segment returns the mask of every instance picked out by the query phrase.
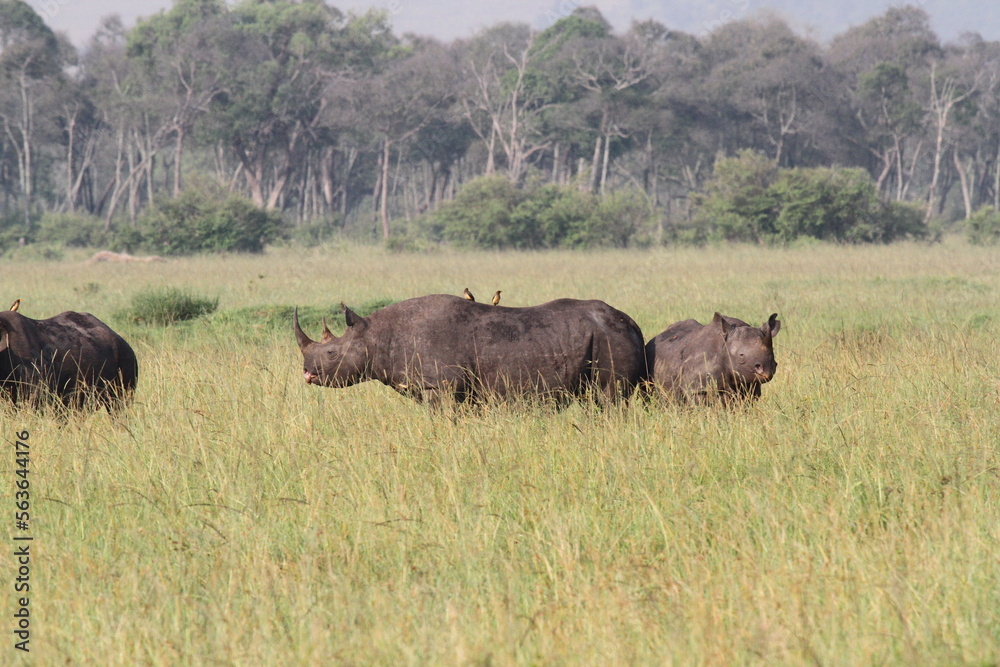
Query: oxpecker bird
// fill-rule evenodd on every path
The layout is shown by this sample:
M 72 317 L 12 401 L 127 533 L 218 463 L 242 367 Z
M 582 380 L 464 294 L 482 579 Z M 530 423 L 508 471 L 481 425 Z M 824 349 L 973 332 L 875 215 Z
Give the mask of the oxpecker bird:
M 464 290 L 463 295 L 465 299 L 475 302 L 475 299 L 473 295 L 467 287 Z
M 10 307 L 10 311 L 16 312 L 20 305 L 21 301 L 20 297 L 14 301 Z
M 492 299 L 492 304 L 495 306 L 499 304 L 501 297 L 501 290 L 498 290 L 494 295 Z

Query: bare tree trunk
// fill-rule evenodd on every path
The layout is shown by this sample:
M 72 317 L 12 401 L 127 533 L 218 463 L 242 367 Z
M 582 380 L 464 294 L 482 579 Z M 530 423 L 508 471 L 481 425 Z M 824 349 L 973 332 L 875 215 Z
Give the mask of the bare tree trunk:
M 882 170 L 876 180 L 876 192 L 882 197 L 888 200 L 888 197 L 884 195 L 885 181 L 891 172 L 893 164 L 892 156 L 888 154 L 884 154 L 880 156 L 883 164 Z
M 119 204 L 119 198 L 122 192 L 121 185 L 122 165 L 124 150 L 124 128 L 119 126 L 115 167 L 115 174 L 112 183 L 111 196 L 105 220 L 104 232 L 110 231 L 110 224 Z
M 922 150 L 923 141 L 918 142 L 918 143 L 911 160 L 909 169 L 906 174 L 905 180 L 899 200 L 904 200 L 907 195 L 915 171 L 919 156 Z
M 22 135 L 24 143 L 24 166 L 25 220 L 26 226 L 30 227 L 30 213 L 33 202 L 33 147 L 32 143 L 33 135 L 33 101 L 27 90 L 26 86 L 23 82 L 24 74 L 22 71 L 22 83 L 23 115 Z
M 184 147 L 185 131 L 183 126 L 178 125 L 177 130 L 176 147 L 174 161 L 173 188 L 173 197 L 179 197 L 181 189 L 182 158 Z
M 601 197 L 603 198 L 605 194 L 605 190 L 608 171 L 609 159 L 610 136 L 605 136 L 604 141 L 603 163 L 602 167 L 599 192 Z
M 940 167 L 946 117 L 938 117 L 935 145 L 935 151 L 932 163 L 933 164 L 931 180 L 928 188 L 927 205 L 924 221 L 929 222 L 933 214 L 935 203 L 936 191 L 940 174 Z
M 80 197 L 80 192 L 84 184 L 86 176 L 92 163 L 97 144 L 91 133 L 86 133 L 84 141 L 83 154 L 78 168 L 74 168 L 73 162 L 77 159 L 75 152 L 71 147 L 68 151 L 68 174 L 70 178 L 68 185 L 68 210 L 72 212 L 76 210 Z M 70 147 L 75 146 L 76 139 L 75 131 L 70 139 Z M 84 206 L 89 211 L 93 212 L 91 207 Z M 73 128 L 76 124 L 74 115 Z
M 147 131 L 145 138 L 145 151 L 143 158 L 146 164 L 146 179 L 147 203 L 152 204 L 154 197 L 155 170 L 156 146 Z
M 496 129 L 494 126 L 491 130 L 490 137 L 488 144 L 488 150 L 486 170 L 486 174 L 491 176 L 495 171 L 495 153 Z
M 388 213 L 389 173 L 389 165 L 391 157 L 390 150 L 390 140 L 386 134 L 383 145 L 381 185 L 380 206 L 380 215 L 383 239 L 389 239 L 390 233 Z
M 592 159 L 591 169 L 589 181 L 590 183 L 590 192 L 596 192 L 598 183 L 599 172 L 598 168 L 601 154 L 602 142 L 602 135 L 598 134 L 595 143 L 594 153 Z
M 67 168 L 66 173 L 67 177 L 66 184 L 67 189 L 66 194 L 66 209 L 71 213 L 75 212 L 74 182 L 75 182 L 74 166 L 75 156 L 76 127 L 77 119 L 75 113 L 67 113 Z
M 897 176 L 897 190 L 896 201 L 902 201 L 905 191 L 905 185 L 907 185 L 909 179 L 905 176 L 903 168 L 903 147 L 898 135 L 894 134 L 895 152 Z M 919 144 L 916 152 L 919 154 Z
M 965 210 L 965 220 L 970 219 L 972 212 L 972 194 L 969 179 L 965 168 L 961 162 L 959 154 L 957 150 L 952 150 L 954 165 L 960 181 L 960 186 L 962 193 Z
M 134 223 L 136 218 L 137 202 L 136 204 L 137 194 L 137 188 L 136 184 L 137 180 L 133 176 L 137 171 L 138 167 L 135 166 L 135 157 L 130 147 L 127 154 L 128 156 L 130 176 L 127 181 L 128 185 L 128 204 L 130 221 Z
M 994 201 L 993 206 L 995 211 L 1000 211 L 1000 142 L 998 142 L 994 173 L 993 196 Z
M 321 150 L 320 161 L 320 184 L 323 197 L 323 202 L 327 210 L 331 212 L 334 210 L 335 185 L 334 175 L 335 171 L 333 162 L 335 154 L 335 148 L 332 146 L 326 146 Z
M 346 217 L 348 205 L 348 186 L 351 172 L 356 161 L 359 156 L 359 149 L 352 148 L 348 150 L 348 155 L 343 175 L 341 180 L 343 184 L 340 189 L 341 193 L 341 198 L 340 211 L 342 219 Z

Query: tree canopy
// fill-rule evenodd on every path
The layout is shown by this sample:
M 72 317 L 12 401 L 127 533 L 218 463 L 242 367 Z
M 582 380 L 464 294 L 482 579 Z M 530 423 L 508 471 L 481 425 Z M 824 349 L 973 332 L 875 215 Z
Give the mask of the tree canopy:
M 753 154 L 760 163 L 761 191 L 745 201 L 764 236 L 780 237 L 792 228 L 835 229 L 839 222 L 807 220 L 772 206 L 777 182 L 788 197 L 804 187 L 851 190 L 874 206 L 905 201 L 923 210 L 924 221 L 965 219 L 987 206 L 1000 211 L 1000 45 L 971 33 L 955 43 L 940 43 L 919 6 L 896 7 L 821 44 L 767 14 L 729 21 L 698 37 L 646 20 L 618 34 L 596 8 L 580 7 L 539 32 L 524 24 L 490 25 L 473 37 L 448 43 L 413 35 L 396 35 L 385 11 L 345 12 L 320 0 L 185 0 L 128 28 L 112 17 L 79 52 L 21 0 L 1 0 L 0 22 L 0 239 L 32 238 L 45 216 L 76 214 L 100 220 L 106 234 L 137 229 L 192 182 L 213 185 L 282 217 L 287 227 L 376 239 L 425 228 L 417 221 L 454 201 L 464 185 L 497 174 L 528 199 L 509 203 L 525 212 L 543 200 L 566 209 L 582 200 L 545 190 L 549 185 L 602 201 L 615 196 L 643 202 L 641 219 L 666 240 L 671 229 L 688 228 L 709 202 L 729 159 Z M 526 238 L 510 245 L 544 246 L 553 221 L 524 226 Z M 476 186 L 498 192 L 499 181 L 487 180 Z

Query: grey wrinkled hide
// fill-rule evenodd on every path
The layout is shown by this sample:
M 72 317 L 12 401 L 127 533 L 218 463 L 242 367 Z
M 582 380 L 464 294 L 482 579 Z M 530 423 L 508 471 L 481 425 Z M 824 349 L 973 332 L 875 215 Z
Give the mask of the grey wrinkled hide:
M 35 320 L 11 311 L 2 311 L 0 315 L 0 387 L 5 395 L 16 404 L 28 403 L 36 406 L 45 395 L 57 398 L 68 407 L 81 408 L 91 399 L 111 411 L 122 406 L 132 396 L 138 376 L 138 364 L 133 350 L 125 340 L 92 314 L 67 311 L 45 320 Z
M 674 400 L 699 402 L 717 399 L 727 402 L 760 398 L 761 385 L 773 379 L 777 366 L 773 350 L 773 338 L 780 329 L 781 323 L 775 313 L 760 327 L 754 327 L 741 320 L 716 313 L 713 319 L 708 325 L 703 325 L 692 319 L 676 322 L 646 344 L 646 356 L 654 391 Z
M 337 339 L 324 327 L 323 339 L 314 342 L 300 328 L 296 314 L 294 327 L 304 362 L 305 381 L 331 387 L 342 387 L 374 379 L 418 400 L 435 401 L 448 395 L 459 401 L 526 396 L 563 398 L 582 395 L 592 390 L 600 399 L 613 401 L 628 397 L 645 375 L 643 336 L 637 324 L 627 315 L 602 302 L 561 299 L 533 307 L 514 308 L 474 302 L 463 298 L 440 294 L 414 298 L 385 307 L 367 317 L 361 317 L 342 304 L 348 329 Z

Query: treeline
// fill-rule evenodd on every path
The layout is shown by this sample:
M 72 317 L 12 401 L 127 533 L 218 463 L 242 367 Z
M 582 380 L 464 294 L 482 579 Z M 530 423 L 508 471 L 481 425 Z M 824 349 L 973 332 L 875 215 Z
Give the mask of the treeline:
M 526 247 L 595 245 L 710 238 L 781 239 L 793 228 L 809 229 L 811 213 L 780 212 L 774 198 L 845 186 L 866 206 L 874 226 L 828 234 L 838 240 L 888 240 L 879 216 L 897 215 L 902 235 L 924 233 L 930 221 L 994 220 L 1000 207 L 1000 45 L 971 33 L 955 43 L 941 43 L 919 7 L 896 7 L 821 46 L 772 16 L 733 21 L 699 37 L 647 20 L 618 35 L 595 8 L 578 8 L 540 32 L 522 24 L 496 24 L 470 39 L 444 43 L 423 37 L 393 34 L 386 13 L 346 14 L 317 0 L 176 1 L 172 8 L 128 28 L 108 17 L 84 49 L 76 50 L 24 2 L 3 0 L 0 9 L 0 245 L 46 237 L 81 243 L 113 241 L 120 245 L 176 243 L 164 229 L 188 235 L 189 211 L 208 206 L 216 226 L 204 233 L 224 237 L 249 214 L 228 198 L 245 198 L 263 212 L 246 226 L 253 246 L 283 235 L 316 241 L 339 233 L 366 238 L 418 237 L 479 245 Z M 720 158 L 741 153 L 764 156 L 770 167 L 758 169 L 762 208 L 745 220 L 718 201 L 728 188 L 716 174 Z M 467 197 L 510 206 L 478 224 L 454 206 L 465 184 L 476 181 Z M 848 175 L 810 171 L 825 168 L 847 169 Z M 892 202 L 910 202 L 910 209 L 887 208 Z M 751 217 L 756 228 L 732 228 Z

